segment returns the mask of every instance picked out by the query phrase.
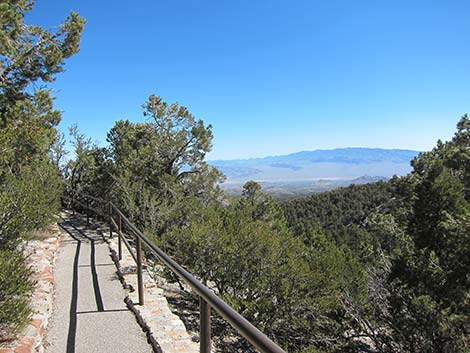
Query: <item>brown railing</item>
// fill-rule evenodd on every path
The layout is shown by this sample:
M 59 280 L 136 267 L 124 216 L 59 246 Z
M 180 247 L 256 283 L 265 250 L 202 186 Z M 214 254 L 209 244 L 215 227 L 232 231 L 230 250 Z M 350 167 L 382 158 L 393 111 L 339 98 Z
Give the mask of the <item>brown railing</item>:
M 138 292 L 139 304 L 144 305 L 144 291 L 142 273 L 142 244 L 174 273 L 188 284 L 199 297 L 200 317 L 200 353 L 211 353 L 211 308 L 221 315 L 233 328 L 262 353 L 286 353 L 282 349 L 247 320 L 226 303 L 213 292 L 177 263 L 153 243 L 111 202 L 88 195 L 75 194 L 71 197 L 63 196 L 66 203 L 74 212 L 77 205 L 86 213 L 87 225 L 92 212 L 109 223 L 110 237 L 113 237 L 113 227 L 118 235 L 118 258 L 122 260 L 122 243 L 124 243 L 137 265 Z M 123 229 L 129 230 L 134 236 L 136 247 L 135 254 Z M 101 205 L 98 209 L 95 205 Z

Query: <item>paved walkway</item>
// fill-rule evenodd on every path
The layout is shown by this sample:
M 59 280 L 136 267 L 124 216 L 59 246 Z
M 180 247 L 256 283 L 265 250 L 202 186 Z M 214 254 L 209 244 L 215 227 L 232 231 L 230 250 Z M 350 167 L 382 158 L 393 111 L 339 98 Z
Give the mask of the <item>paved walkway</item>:
M 54 310 L 51 323 L 46 336 L 46 353 L 130 353 L 151 353 L 152 349 L 133 315 L 127 308 L 123 300 L 126 294 L 116 274 L 116 268 L 109 255 L 108 245 L 104 242 L 101 235 L 91 230 L 77 220 L 68 216 L 61 224 L 64 233 L 56 264 L 55 275 L 55 293 Z

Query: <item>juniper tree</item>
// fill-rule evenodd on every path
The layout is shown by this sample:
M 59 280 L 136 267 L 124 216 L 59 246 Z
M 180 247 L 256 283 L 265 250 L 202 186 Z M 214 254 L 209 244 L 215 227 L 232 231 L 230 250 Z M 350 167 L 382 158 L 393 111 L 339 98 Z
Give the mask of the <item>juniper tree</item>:
M 222 174 L 206 163 L 205 157 L 212 147 L 212 127 L 197 119 L 185 108 L 176 103 L 168 104 L 155 95 L 150 95 L 148 100 L 143 106 L 143 112 L 148 121 L 144 123 L 134 123 L 127 121 L 118 121 L 108 134 L 109 154 L 114 164 L 113 176 L 117 191 L 115 195 L 118 201 L 140 226 L 157 235 L 161 234 L 172 224 L 184 224 L 187 220 L 191 198 L 203 204 L 220 197 L 220 192 L 216 184 L 222 180 Z

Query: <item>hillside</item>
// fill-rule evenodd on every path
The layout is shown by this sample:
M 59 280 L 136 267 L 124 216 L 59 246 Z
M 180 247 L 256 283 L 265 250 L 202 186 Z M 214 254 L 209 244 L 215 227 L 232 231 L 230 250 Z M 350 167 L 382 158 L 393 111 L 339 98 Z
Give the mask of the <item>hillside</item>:
M 299 235 L 307 231 L 312 228 L 321 227 L 326 233 L 335 238 L 341 243 L 348 242 L 348 237 L 356 235 L 351 228 L 353 226 L 359 226 L 368 215 L 379 210 L 389 209 L 392 197 L 392 186 L 390 182 L 376 182 L 363 185 L 352 185 L 348 187 L 342 187 L 335 190 L 321 193 L 307 197 L 294 199 L 280 203 L 285 213 L 288 225 Z

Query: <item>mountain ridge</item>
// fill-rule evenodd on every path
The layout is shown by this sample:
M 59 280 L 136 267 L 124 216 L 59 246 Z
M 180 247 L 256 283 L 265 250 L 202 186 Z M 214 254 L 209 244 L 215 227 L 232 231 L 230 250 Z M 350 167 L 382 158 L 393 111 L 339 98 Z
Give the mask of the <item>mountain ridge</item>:
M 409 149 L 389 149 L 379 148 L 357 147 L 345 147 L 343 148 L 326 149 L 304 150 L 290 153 L 282 155 L 273 155 L 262 157 L 245 158 L 225 159 L 216 159 L 207 161 L 210 164 L 217 163 L 256 162 L 289 158 L 296 157 L 301 157 L 307 155 L 318 154 L 322 153 L 355 152 L 391 152 L 403 154 L 408 155 L 416 155 L 422 151 L 413 150 Z
M 348 148 L 322 149 L 307 151 L 300 151 L 285 155 L 263 157 L 258 158 L 223 160 L 214 160 L 208 161 L 209 164 L 215 166 L 227 176 L 227 184 L 234 183 L 240 184 L 248 180 L 268 182 L 293 182 L 323 179 L 337 179 L 352 180 L 365 175 L 389 178 L 394 175 L 405 175 L 411 170 L 410 161 L 418 155 L 420 151 L 404 149 L 394 149 L 347 147 Z

